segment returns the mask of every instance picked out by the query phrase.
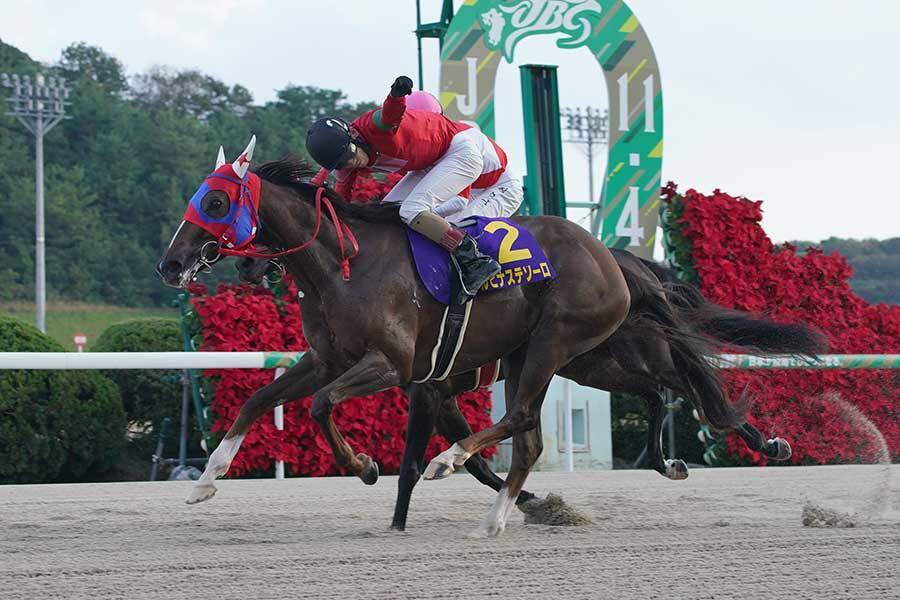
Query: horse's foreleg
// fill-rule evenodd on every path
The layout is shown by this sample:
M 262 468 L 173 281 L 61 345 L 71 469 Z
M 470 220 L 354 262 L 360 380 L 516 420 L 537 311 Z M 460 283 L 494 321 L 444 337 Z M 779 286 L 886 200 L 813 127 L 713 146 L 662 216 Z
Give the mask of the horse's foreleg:
M 237 418 L 210 457 L 203 473 L 194 486 L 187 500 L 188 505 L 210 499 L 217 491 L 214 480 L 226 473 L 251 425 L 261 416 L 279 404 L 308 396 L 314 392 L 317 386 L 313 359 L 311 354 L 306 354 L 280 377 L 258 391 L 243 405 Z
M 413 384 L 406 389 L 409 397 L 409 407 L 405 445 L 398 481 L 398 493 L 391 528 L 400 531 L 405 530 L 408 511 L 412 490 L 418 481 L 424 468 L 424 458 L 427 445 L 435 426 L 435 414 L 442 397 L 438 389 L 427 384 Z
M 355 454 L 333 422 L 332 413 L 334 407 L 348 397 L 368 395 L 401 384 L 399 374 L 384 354 L 379 350 L 370 350 L 353 366 L 314 395 L 311 413 L 329 444 L 337 462 L 362 479 L 364 483 L 370 485 L 376 482 L 379 474 L 377 464 L 368 456 L 362 453 Z

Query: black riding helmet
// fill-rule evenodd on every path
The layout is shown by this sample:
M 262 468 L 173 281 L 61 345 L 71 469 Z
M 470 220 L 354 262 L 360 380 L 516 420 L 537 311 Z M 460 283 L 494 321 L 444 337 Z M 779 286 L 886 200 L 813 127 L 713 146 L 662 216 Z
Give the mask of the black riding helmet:
M 306 143 L 307 150 L 314 160 L 324 168 L 331 170 L 339 168 L 352 157 L 354 149 L 350 147 L 355 141 L 351 135 L 350 126 L 343 119 L 335 117 L 318 118 L 307 132 Z

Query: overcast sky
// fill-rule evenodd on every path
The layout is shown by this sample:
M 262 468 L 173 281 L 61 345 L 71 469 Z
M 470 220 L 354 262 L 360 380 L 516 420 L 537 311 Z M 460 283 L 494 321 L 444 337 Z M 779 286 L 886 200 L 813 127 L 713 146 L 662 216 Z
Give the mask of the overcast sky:
M 891 174 L 900 168 L 900 91 L 897 63 L 900 52 L 900 2 L 893 0 L 756 0 L 749 2 L 710 0 L 626 0 L 647 31 L 660 65 L 665 115 L 663 178 L 706 192 L 718 187 L 730 193 L 764 201 L 764 227 L 774 239 L 823 239 L 830 236 L 887 238 L 900 235 L 900 203 Z M 0 37 L 41 61 L 55 61 L 66 45 L 80 40 L 101 47 L 121 60 L 130 74 L 158 65 L 199 69 L 227 82 L 246 85 L 259 103 L 273 98 L 274 91 L 290 83 L 343 89 L 353 101 L 381 98 L 397 74 L 416 75 L 414 0 L 273 1 L 269 0 L 193 0 L 182 2 L 0 0 Z M 606 106 L 606 92 L 600 71 L 588 51 L 560 51 L 546 35 L 525 39 L 517 48 L 516 63 L 558 64 L 562 106 Z M 504 64 L 497 77 L 498 139 L 523 171 L 518 69 Z M 587 197 L 586 159 L 573 146 L 566 151 L 567 191 L 571 200 Z M 425 87 L 436 92 L 439 65 L 436 42 L 426 41 Z M 422 0 L 425 21 L 437 18 L 440 0 Z M 242 145 L 245 140 L 222 140 L 230 149 Z

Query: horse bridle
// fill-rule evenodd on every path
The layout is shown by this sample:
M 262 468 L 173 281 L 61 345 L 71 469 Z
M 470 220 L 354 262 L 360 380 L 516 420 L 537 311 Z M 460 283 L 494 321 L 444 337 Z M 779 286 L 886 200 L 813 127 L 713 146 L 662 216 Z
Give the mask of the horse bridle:
M 331 202 L 325 194 L 326 187 L 318 187 L 316 191 L 315 204 L 316 222 L 315 229 L 311 238 L 302 244 L 277 252 L 265 253 L 249 249 L 245 246 L 252 246 L 252 241 L 256 233 L 243 248 L 227 248 L 218 243 L 218 251 L 220 255 L 237 256 L 272 260 L 287 256 L 306 249 L 315 242 L 321 230 L 322 205 L 326 209 L 334 227 L 340 251 L 342 276 L 344 280 L 349 280 L 350 276 L 349 261 L 359 254 L 359 245 L 355 236 L 348 226 L 340 220 Z M 345 238 L 353 248 L 352 254 L 347 255 L 345 245 Z M 256 222 L 259 223 L 258 213 Z

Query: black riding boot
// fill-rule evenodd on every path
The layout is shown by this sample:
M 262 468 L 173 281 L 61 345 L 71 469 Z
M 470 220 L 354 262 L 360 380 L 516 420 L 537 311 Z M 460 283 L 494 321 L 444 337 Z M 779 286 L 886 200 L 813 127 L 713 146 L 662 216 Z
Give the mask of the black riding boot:
M 480 252 L 475 241 L 470 235 L 466 234 L 455 250 L 449 253 L 459 275 L 462 290 L 460 290 L 464 296 L 461 300 L 463 302 L 475 296 L 480 287 L 501 270 L 499 263 L 490 257 Z

